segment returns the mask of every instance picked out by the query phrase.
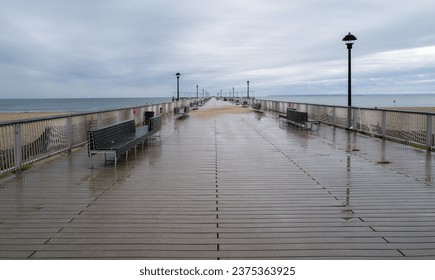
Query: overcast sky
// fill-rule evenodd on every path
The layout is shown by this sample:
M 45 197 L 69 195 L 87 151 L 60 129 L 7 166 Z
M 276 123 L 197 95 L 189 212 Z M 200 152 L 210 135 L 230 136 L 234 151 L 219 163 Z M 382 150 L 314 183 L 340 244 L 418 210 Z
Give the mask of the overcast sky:
M 180 71 L 180 92 L 196 92 L 196 85 L 212 94 L 220 91 L 229 92 L 234 86 L 236 91 L 246 92 L 246 81 L 250 80 L 250 88 L 256 96 L 279 94 L 347 94 L 347 49 L 342 39 L 349 31 L 358 38 L 352 50 L 353 94 L 385 93 L 435 93 L 435 1 L 429 0 L 230 0 L 0 0 L 0 98 L 141 97 L 171 97 L 176 90 L 176 73 Z

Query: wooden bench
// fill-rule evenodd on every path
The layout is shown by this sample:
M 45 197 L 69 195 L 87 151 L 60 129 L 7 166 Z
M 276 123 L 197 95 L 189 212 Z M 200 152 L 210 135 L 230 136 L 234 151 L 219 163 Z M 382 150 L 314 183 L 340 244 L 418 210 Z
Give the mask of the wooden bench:
M 283 118 L 288 123 L 307 130 L 309 129 L 312 130 L 313 126 L 318 127 L 320 123 L 318 120 L 310 120 L 308 117 L 308 113 L 306 112 L 302 112 L 289 108 L 287 108 L 287 114 L 285 115 L 280 115 L 280 118 Z
M 262 110 L 261 103 L 254 103 L 252 106 L 253 110 L 255 110 L 255 111 L 263 113 L 264 111 Z
M 190 111 L 190 107 L 188 106 L 181 106 L 179 107 L 175 107 L 174 110 L 174 114 L 176 117 L 177 118 L 183 118 L 187 116 Z
M 150 119 L 150 125 L 136 128 L 134 119 L 115 124 L 95 129 L 88 131 L 88 155 L 91 159 L 91 163 L 93 168 L 92 156 L 102 153 L 105 155 L 105 160 L 107 160 L 106 154 L 113 154 L 115 157 L 115 168 L 116 166 L 118 157 L 125 152 L 127 160 L 129 150 L 133 148 L 136 150 L 138 144 L 142 144 L 150 138 L 161 129 L 161 116 L 157 116 Z

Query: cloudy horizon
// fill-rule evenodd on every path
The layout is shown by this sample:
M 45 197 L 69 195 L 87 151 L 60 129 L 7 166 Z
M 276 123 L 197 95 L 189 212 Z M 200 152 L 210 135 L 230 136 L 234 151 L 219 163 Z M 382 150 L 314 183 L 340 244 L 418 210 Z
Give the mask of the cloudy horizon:
M 435 2 L 426 0 L 358 0 L 347 3 L 336 0 L 308 0 L 291 2 L 284 0 L 217 1 L 129 0 L 122 1 L 106 0 L 83 1 L 51 0 L 29 1 L 2 0 L 0 6 L 0 98 L 62 98 L 85 97 L 170 97 L 176 89 L 175 73 L 180 72 L 180 92 L 196 92 L 196 85 L 210 93 L 246 90 L 246 81 L 250 80 L 250 89 L 257 96 L 292 94 L 345 94 L 347 90 L 347 48 L 341 40 L 349 31 L 358 38 L 352 50 L 353 94 L 366 94 L 435 93 L 435 34 L 430 30 L 435 24 Z

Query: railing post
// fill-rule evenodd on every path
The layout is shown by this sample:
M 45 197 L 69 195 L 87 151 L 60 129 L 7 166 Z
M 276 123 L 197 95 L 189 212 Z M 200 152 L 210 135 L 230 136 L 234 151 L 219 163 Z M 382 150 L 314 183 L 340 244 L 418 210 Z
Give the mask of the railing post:
M 426 116 L 427 122 L 427 127 L 426 132 L 427 130 L 426 137 L 426 144 L 427 148 L 428 148 L 432 147 L 434 143 L 433 143 L 432 126 L 432 115 L 428 114 Z
M 359 119 L 355 120 L 354 127 L 357 131 L 360 130 L 358 131 L 363 131 L 362 127 L 363 125 L 362 112 L 361 108 L 358 108 L 358 118 Z
M 353 127 L 352 116 L 352 107 L 348 107 L 347 112 L 347 129 L 349 129 L 349 130 Z
M 320 121 L 320 106 L 317 106 L 317 121 Z
M 67 118 L 66 131 L 67 129 L 66 134 L 67 138 L 68 150 L 69 154 L 71 152 L 73 144 L 73 142 L 72 137 L 73 139 L 72 118 L 70 114 Z
M 333 107 L 333 113 L 332 118 L 333 126 L 336 126 L 336 107 Z
M 102 113 L 98 113 L 97 118 L 97 128 L 100 128 L 102 123 Z
M 14 148 L 14 164 L 17 171 L 18 172 L 19 172 L 22 165 L 22 154 L 21 129 L 22 126 L 21 123 L 18 123 L 14 125 L 15 140 L 14 138 L 15 145 Z
M 387 113 L 386 111 L 382 111 L 381 125 L 382 133 L 382 138 L 385 139 L 386 137 L 386 125 Z

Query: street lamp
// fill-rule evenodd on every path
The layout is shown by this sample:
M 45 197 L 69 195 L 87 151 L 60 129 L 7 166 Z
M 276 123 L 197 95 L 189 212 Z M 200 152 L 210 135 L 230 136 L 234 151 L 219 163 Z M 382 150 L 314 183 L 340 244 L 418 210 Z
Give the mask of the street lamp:
M 352 129 L 352 122 L 351 120 L 352 116 L 352 112 L 351 108 L 352 104 L 351 97 L 351 52 L 352 46 L 357 39 L 356 37 L 349 32 L 342 40 L 343 41 L 344 41 L 347 47 L 348 51 L 348 129 Z
M 350 33 L 341 40 L 344 41 L 347 47 L 348 51 L 348 105 L 349 107 L 352 106 L 351 97 L 351 52 L 352 46 L 357 39 L 356 37 L 349 32 Z
M 176 99 L 178 102 L 179 98 L 179 79 L 181 75 L 181 74 L 177 72 L 176 74 L 177 80 L 177 99 Z
M 249 100 L 249 79 L 247 82 L 247 97 Z
M 199 85 L 196 85 L 197 96 L 196 97 L 198 100 L 199 96 L 199 91 L 198 93 L 199 88 L 198 90 Z

